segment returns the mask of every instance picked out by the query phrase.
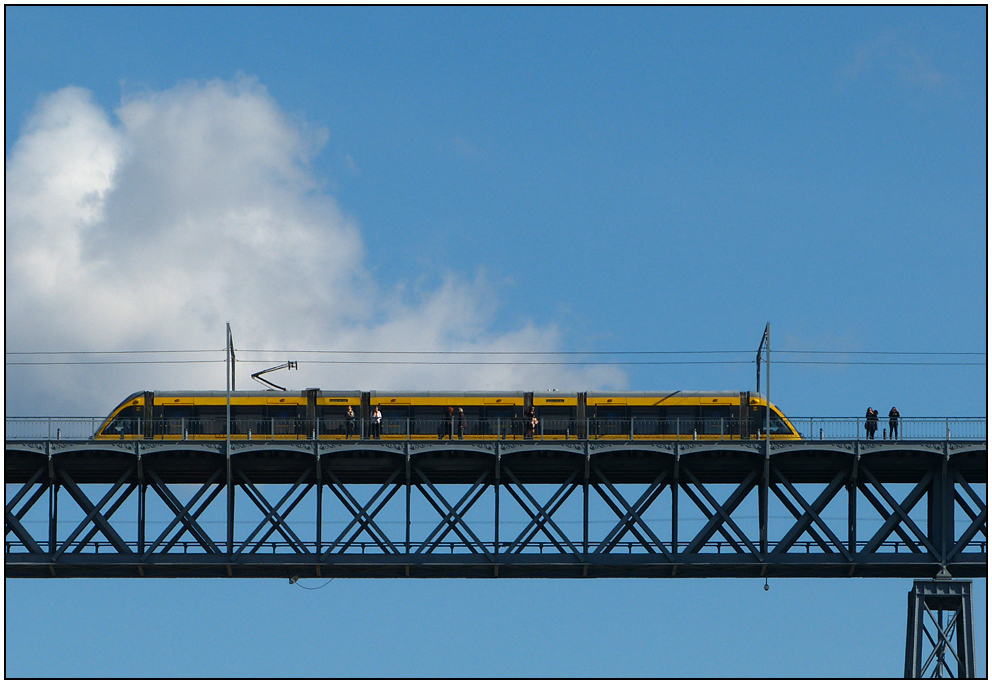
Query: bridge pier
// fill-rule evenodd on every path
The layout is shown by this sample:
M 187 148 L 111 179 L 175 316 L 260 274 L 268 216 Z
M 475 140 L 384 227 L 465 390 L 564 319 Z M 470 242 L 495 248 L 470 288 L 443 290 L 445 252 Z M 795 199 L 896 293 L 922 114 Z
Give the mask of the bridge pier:
M 971 580 L 955 580 L 939 575 L 935 580 L 916 580 L 908 596 L 908 612 L 905 675 L 906 679 L 931 678 L 974 678 L 976 674 L 973 597 Z

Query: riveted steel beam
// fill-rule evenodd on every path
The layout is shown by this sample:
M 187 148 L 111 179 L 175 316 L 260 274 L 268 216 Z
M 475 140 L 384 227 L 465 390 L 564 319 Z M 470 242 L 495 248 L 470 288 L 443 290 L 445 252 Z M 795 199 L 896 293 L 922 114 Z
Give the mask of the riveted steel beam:
M 388 502 L 399 489 L 399 485 L 393 484 L 401 472 L 397 468 L 367 503 L 362 507 L 339 478 L 331 470 L 325 470 L 333 482 L 327 487 L 341 502 L 353 517 L 351 521 L 322 555 L 321 562 L 326 562 L 333 553 L 342 553 L 349 548 L 363 531 L 369 534 L 383 552 L 394 554 L 400 553 L 397 547 L 374 521 L 374 517 Z M 349 540 L 338 546 L 354 525 L 360 526 Z M 369 514 L 369 510 L 380 496 L 388 491 L 382 502 Z
M 136 468 L 132 465 L 117 481 L 95 506 L 66 472 L 60 469 L 56 471 L 62 484 L 87 516 L 82 521 L 54 555 L 53 560 L 57 560 L 67 549 L 75 539 L 92 521 L 120 554 L 133 554 L 131 550 L 100 511 L 124 484 Z
M 780 553 L 786 551 L 804 531 L 811 530 L 811 525 L 814 521 L 828 537 L 840 553 L 850 561 L 853 557 L 840 540 L 818 515 L 840 490 L 848 474 L 842 471 L 837 474 L 811 506 L 781 472 L 774 465 L 770 469 L 777 479 L 790 493 L 805 511 L 804 515 L 798 519 L 797 523 L 774 550 Z
M 306 544 L 294 533 L 285 518 L 306 494 L 310 490 L 310 485 L 305 488 L 303 494 L 296 499 L 285 511 L 279 512 L 284 504 L 309 476 L 313 469 L 308 467 L 298 478 L 292 486 L 274 506 L 270 505 L 264 496 L 251 481 L 241 470 L 237 468 L 237 474 L 241 481 L 241 485 L 249 498 L 264 515 L 263 519 L 241 545 L 233 555 L 235 558 L 241 555 L 258 533 L 267 526 L 271 528 L 270 532 L 277 531 L 290 545 L 297 554 L 307 554 Z M 270 535 L 266 534 L 260 541 L 264 542 Z
M 495 559 L 493 554 L 464 521 L 463 516 L 480 497 L 484 491 L 483 483 L 489 474 L 483 471 L 470 488 L 454 506 L 448 503 L 442 494 L 420 469 L 416 466 L 415 471 L 420 481 L 416 486 L 430 504 L 442 517 L 442 521 L 428 536 L 417 552 L 422 554 L 431 552 L 449 532 L 454 532 L 473 554 L 481 554 L 493 563 Z
M 606 537 L 596 549 L 596 553 L 608 552 L 614 548 L 625 532 L 630 531 L 647 551 L 652 553 L 659 552 L 669 560 L 673 558 L 657 536 L 641 517 L 664 489 L 665 481 L 668 476 L 668 471 L 663 469 L 632 507 L 608 479 L 596 467 L 595 472 L 599 481 L 594 484 L 596 490 L 608 505 L 620 518 L 620 522 Z M 619 506 L 603 491 L 603 486 L 612 494 Z M 650 538 L 653 546 L 643 537 L 642 532 Z
M 768 515 L 789 516 L 781 537 L 768 539 L 768 553 L 762 553 L 760 531 L 744 525 L 741 510 L 756 499 L 765 460 L 760 444 L 708 442 L 572 441 L 556 443 L 498 441 L 433 444 L 402 440 L 334 442 L 326 440 L 232 443 L 232 458 L 222 442 L 62 443 L 52 444 L 8 444 L 5 468 L 10 494 L 5 506 L 6 576 L 210 576 L 571 577 L 637 577 L 932 576 L 944 567 L 958 577 L 986 573 L 988 520 L 986 498 L 987 465 L 985 444 L 966 442 L 863 443 L 855 441 L 772 443 L 768 463 Z M 173 517 L 158 540 L 145 542 L 145 493 L 148 486 Z M 206 513 L 239 486 L 252 505 L 227 508 L 226 520 L 205 522 Z M 328 507 L 321 504 L 325 485 L 348 514 L 326 541 Z M 671 537 L 648 517 L 667 492 L 671 492 Z M 882 517 L 862 540 L 857 539 L 859 498 Z M 824 517 L 845 486 L 848 490 L 847 524 Z M 316 536 L 289 522 L 305 508 L 309 519 L 316 486 Z M 137 541 L 126 535 L 122 521 L 137 489 Z M 251 520 L 226 549 L 225 529 L 233 530 L 235 513 Z M 521 511 L 508 536 L 505 508 L 506 491 Z M 581 485 L 581 519 L 564 524 L 562 511 L 571 510 Z M 590 507 L 617 516 L 604 526 L 590 525 Z M 96 503 L 81 495 L 90 485 L 106 485 Z M 180 502 L 178 485 L 197 487 L 192 500 Z M 404 518 L 391 527 L 380 520 L 388 509 Z M 78 505 L 60 506 L 57 499 L 64 488 Z M 402 488 L 407 504 L 388 508 Z M 372 500 L 357 495 L 358 487 L 372 486 Z M 431 525 L 416 535 L 426 509 Z M 688 510 L 678 504 L 683 495 L 694 503 Z M 57 533 L 64 526 L 77 527 L 68 537 Z M 494 506 L 479 505 L 492 490 Z M 47 515 L 48 536 L 38 535 Z M 691 525 L 688 544 L 678 541 Z M 224 479 L 230 462 L 231 486 Z
M 734 491 L 722 506 L 718 503 L 694 474 L 687 468 L 683 466 L 683 473 L 705 498 L 714 513 L 710 513 L 689 487 L 683 485 L 684 489 L 709 519 L 705 526 L 689 544 L 686 550 L 687 553 L 697 552 L 712 536 L 716 531 L 720 531 L 734 547 L 737 553 L 743 553 L 742 549 L 729 535 L 723 525 L 730 525 L 739 540 L 747 546 L 754 557 L 760 559 L 762 555 L 731 518 L 732 513 L 752 489 L 756 480 L 760 475 L 760 470 L 754 468 Z
M 539 504 L 513 472 L 506 470 L 511 482 L 505 485 L 508 491 L 525 513 L 529 516 L 530 520 L 514 541 L 510 543 L 506 550 L 507 553 L 521 553 L 540 531 L 556 546 L 561 553 L 566 553 L 564 546 L 570 544 L 568 538 L 553 522 L 552 516 L 577 488 L 578 471 L 574 471 L 559 487 L 544 505 Z M 577 554 L 577 549 L 571 546 L 570 551 Z M 519 489 L 519 493 L 513 489 L 514 485 Z M 551 531 L 557 532 L 558 538 Z

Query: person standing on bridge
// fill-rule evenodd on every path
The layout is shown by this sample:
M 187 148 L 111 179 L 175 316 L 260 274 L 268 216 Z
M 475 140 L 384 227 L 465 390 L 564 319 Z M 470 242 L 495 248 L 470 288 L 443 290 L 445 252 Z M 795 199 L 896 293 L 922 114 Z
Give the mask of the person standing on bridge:
M 466 419 L 465 414 L 463 408 L 459 407 L 457 410 L 458 430 L 458 438 L 462 440 L 464 439 L 465 430 L 466 426 Z
M 375 439 L 381 439 L 382 418 L 382 414 L 379 407 L 376 406 L 372 414 L 372 437 Z
M 446 435 L 449 440 L 453 438 L 454 420 L 454 408 L 449 406 L 446 410 L 443 418 L 439 427 L 439 440 L 443 439 Z
M 524 439 L 533 439 L 535 435 L 535 431 L 538 421 L 536 417 L 536 413 L 535 408 L 532 406 L 525 411 L 524 424 Z
M 889 412 L 889 417 L 890 439 L 894 440 L 898 439 L 898 432 L 900 413 L 894 405 Z
M 347 406 L 346 419 L 346 439 L 351 439 L 351 438 L 355 431 L 355 414 L 351 405 Z
M 878 421 L 877 417 L 878 413 L 872 407 L 868 407 L 866 414 L 866 420 L 864 426 L 866 430 L 866 439 L 873 440 L 877 429 Z

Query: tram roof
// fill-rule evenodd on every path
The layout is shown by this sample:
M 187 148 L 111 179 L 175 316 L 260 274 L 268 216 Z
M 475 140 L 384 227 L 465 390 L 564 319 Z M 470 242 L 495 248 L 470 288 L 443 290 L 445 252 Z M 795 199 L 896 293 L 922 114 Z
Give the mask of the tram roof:
M 524 395 L 524 391 L 452 391 L 372 390 L 370 396 L 439 397 L 518 397 Z M 740 391 L 680 391 L 589 391 L 586 396 L 593 397 L 739 397 Z M 308 390 L 284 390 L 235 390 L 230 393 L 232 397 L 297 397 L 304 396 Z M 227 397 L 226 390 L 163 390 L 153 392 L 157 397 Z M 321 396 L 360 396 L 362 390 L 337 390 L 317 389 Z M 542 397 L 569 396 L 576 393 L 568 391 L 534 391 L 533 395 Z M 751 396 L 755 398 L 763 397 L 762 393 L 752 392 Z M 137 392 L 132 397 L 140 396 Z

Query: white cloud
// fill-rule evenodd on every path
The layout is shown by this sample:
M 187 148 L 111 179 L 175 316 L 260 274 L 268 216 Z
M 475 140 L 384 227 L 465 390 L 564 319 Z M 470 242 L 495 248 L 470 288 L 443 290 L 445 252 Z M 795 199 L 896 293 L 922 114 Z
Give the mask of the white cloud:
M 453 277 L 412 303 L 377 286 L 365 268 L 365 249 L 357 221 L 345 215 L 314 177 L 309 164 L 329 135 L 288 117 L 260 84 L 242 77 L 232 82 L 186 83 L 164 92 L 149 92 L 126 99 L 110 117 L 85 90 L 69 87 L 41 99 L 6 162 L 6 341 L 7 351 L 222 348 L 225 320 L 231 320 L 238 348 L 252 349 L 554 350 L 561 342 L 555 325 L 530 325 L 503 335 L 493 332 L 492 293 L 482 277 L 468 283 Z M 223 387 L 223 366 L 7 367 L 7 411 L 103 412 L 125 394 L 138 389 Z M 295 387 L 480 389 L 560 387 L 582 389 L 624 385 L 626 377 L 614 369 L 577 369 L 549 366 L 338 366 L 301 363 L 301 370 L 281 378 Z M 238 374 L 241 387 L 258 363 Z
M 878 74 L 897 77 L 900 81 L 915 87 L 938 88 L 946 84 L 947 76 L 935 67 L 928 56 L 917 49 L 914 44 L 894 30 L 886 30 L 878 38 L 864 42 L 858 46 L 853 57 L 844 67 L 841 72 L 843 77 L 849 80 L 857 80 L 866 76 L 873 76 Z

